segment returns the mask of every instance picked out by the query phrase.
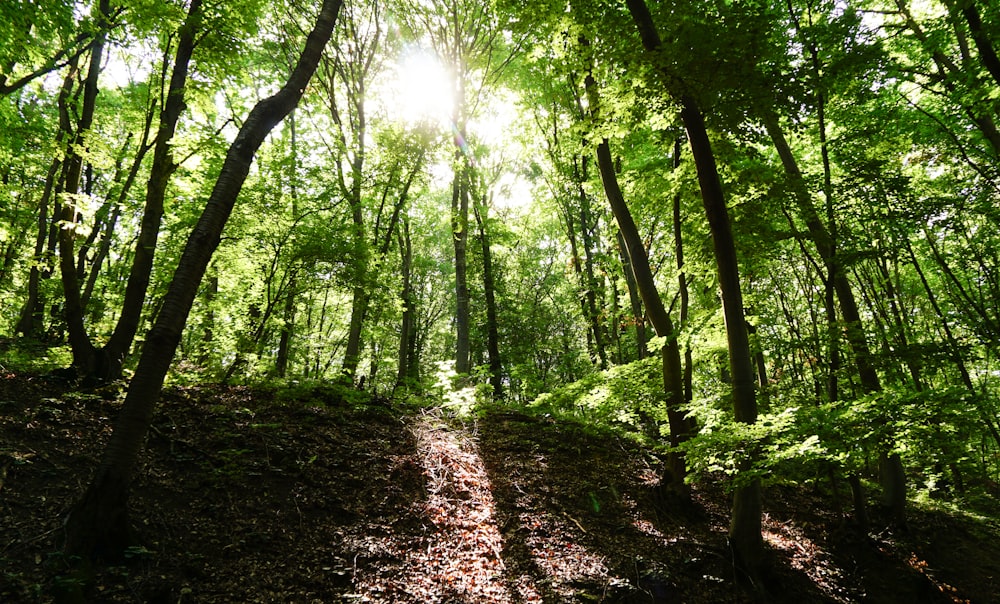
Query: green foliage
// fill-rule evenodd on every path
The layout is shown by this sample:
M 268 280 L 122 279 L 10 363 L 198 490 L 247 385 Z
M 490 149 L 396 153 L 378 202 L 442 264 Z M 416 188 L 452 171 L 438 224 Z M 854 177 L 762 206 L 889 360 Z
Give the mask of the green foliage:
M 965 465 L 970 459 L 969 435 L 979 430 L 974 418 L 967 411 L 977 405 L 963 388 L 943 388 L 937 390 L 919 391 L 891 389 L 852 400 L 813 406 L 787 407 L 774 413 L 762 414 L 753 425 L 735 422 L 723 411 L 697 413 L 700 421 L 698 435 L 681 446 L 695 474 L 722 473 L 734 478 L 739 485 L 754 478 L 781 481 L 807 481 L 813 479 L 821 468 L 835 467 L 846 473 L 866 473 L 874 451 L 899 452 L 917 475 L 926 477 L 925 487 L 933 489 L 935 477 L 940 478 L 942 471 L 956 464 Z
M 277 404 L 303 406 L 316 405 L 326 407 L 341 407 L 356 408 L 365 406 L 373 400 L 370 393 L 356 388 L 352 385 L 336 381 L 300 380 L 288 380 L 275 385 L 274 397 Z
M 636 438 L 643 439 L 651 432 L 656 435 L 665 430 L 666 413 L 663 403 L 664 398 L 661 371 L 662 363 L 658 355 L 639 361 L 613 367 L 605 371 L 591 374 L 573 383 L 561 387 L 537 397 L 529 407 L 572 417 L 633 434 Z
M 45 344 L 28 340 L 18 340 L 12 341 L 0 342 L 0 370 L 22 374 L 43 374 L 70 366 L 72 362 L 72 355 L 68 346 L 49 346 Z
M 711 422 L 700 426 L 698 434 L 681 445 L 694 476 L 719 472 L 731 478 L 730 487 L 744 485 L 755 479 L 791 480 L 809 476 L 816 461 L 827 459 L 830 453 L 818 434 L 809 434 L 808 429 L 803 430 L 798 409 L 790 408 L 774 414 L 762 414 L 753 425 L 733 421 L 720 415 Z

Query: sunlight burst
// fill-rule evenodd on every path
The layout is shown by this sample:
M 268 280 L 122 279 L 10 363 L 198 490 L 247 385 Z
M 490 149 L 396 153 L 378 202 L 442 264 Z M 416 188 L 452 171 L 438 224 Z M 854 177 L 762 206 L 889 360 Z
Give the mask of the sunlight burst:
M 391 116 L 410 125 L 429 121 L 441 127 L 450 127 L 450 120 L 454 104 L 451 78 L 447 69 L 433 52 L 422 49 L 407 51 L 395 66 L 396 73 L 395 81 L 390 92 L 388 110 Z

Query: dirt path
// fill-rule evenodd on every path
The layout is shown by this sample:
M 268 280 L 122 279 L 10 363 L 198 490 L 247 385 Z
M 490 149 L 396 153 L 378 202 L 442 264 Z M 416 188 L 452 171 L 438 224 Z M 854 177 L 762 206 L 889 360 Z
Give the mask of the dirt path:
M 426 412 L 410 418 L 410 428 L 416 440 L 418 460 L 426 480 L 426 498 L 422 504 L 422 512 L 434 527 L 423 540 L 410 544 L 420 546 L 419 551 L 411 546 L 404 574 L 395 578 L 404 585 L 409 596 L 428 602 L 446 601 L 487 602 L 502 604 L 517 602 L 540 602 L 541 598 L 534 586 L 531 577 L 520 577 L 513 585 L 509 583 L 503 558 L 503 541 L 497 525 L 492 488 L 475 439 L 466 429 L 445 421 L 436 412 Z

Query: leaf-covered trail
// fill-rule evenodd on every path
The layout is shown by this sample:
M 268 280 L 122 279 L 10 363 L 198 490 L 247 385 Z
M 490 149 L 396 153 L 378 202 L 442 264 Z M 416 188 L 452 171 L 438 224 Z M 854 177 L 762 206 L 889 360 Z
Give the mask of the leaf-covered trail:
M 536 510 L 526 511 L 513 518 L 508 512 L 501 527 L 489 472 L 480 453 L 478 423 L 464 424 L 433 410 L 416 414 L 405 419 L 416 443 L 416 458 L 425 480 L 426 494 L 419 511 L 429 524 L 421 538 L 398 539 L 389 549 L 407 552 L 399 573 L 368 576 L 361 572 L 357 581 L 361 593 L 395 594 L 423 602 L 469 602 L 503 604 L 573 600 L 575 595 L 593 590 L 592 598 L 600 602 L 611 592 L 628 589 L 628 579 L 613 576 L 601 558 L 577 542 L 587 531 L 581 523 L 567 512 L 555 515 Z M 505 539 L 501 529 L 513 526 L 526 538 Z M 534 455 L 528 461 L 544 471 L 545 459 Z M 504 476 L 506 482 L 515 476 Z
M 477 443 L 464 429 L 451 427 L 436 414 L 428 412 L 411 416 L 409 428 L 415 437 L 419 463 L 426 480 L 426 497 L 421 510 L 433 527 L 424 539 L 402 543 L 408 554 L 401 573 L 391 577 L 359 578 L 360 591 L 405 592 L 412 598 L 436 601 L 443 597 L 449 600 L 506 604 L 513 602 L 535 602 L 541 600 L 529 581 L 516 587 L 518 595 L 513 599 L 506 579 L 502 551 L 503 544 L 497 525 L 490 481 L 478 451 Z M 388 579 L 398 584 L 394 587 L 374 584 Z

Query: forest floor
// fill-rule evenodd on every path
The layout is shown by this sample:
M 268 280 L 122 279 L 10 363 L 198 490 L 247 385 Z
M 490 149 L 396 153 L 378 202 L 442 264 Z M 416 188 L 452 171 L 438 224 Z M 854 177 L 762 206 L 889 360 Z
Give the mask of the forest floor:
M 462 421 L 437 410 L 394 406 L 387 401 L 347 404 L 320 388 L 291 399 L 264 390 L 201 386 L 168 388 L 158 410 L 132 495 L 132 521 L 143 541 L 121 565 L 102 568 L 89 579 L 86 601 L 174 603 L 254 602 L 521 603 L 544 602 L 752 602 L 756 592 L 736 581 L 726 542 L 728 498 L 719 483 L 695 485 L 691 509 L 677 510 L 657 498 L 655 488 L 660 460 L 634 443 L 572 423 L 503 409 Z M 771 602 L 1000 602 L 1000 525 L 997 520 L 913 506 L 908 530 L 858 533 L 812 487 L 765 488 L 765 532 L 769 570 L 764 587 Z M 122 396 L 116 389 L 80 394 L 45 378 L 0 374 L 0 602 L 51 602 L 76 580 L 59 548 L 64 514 L 84 488 L 98 460 Z

